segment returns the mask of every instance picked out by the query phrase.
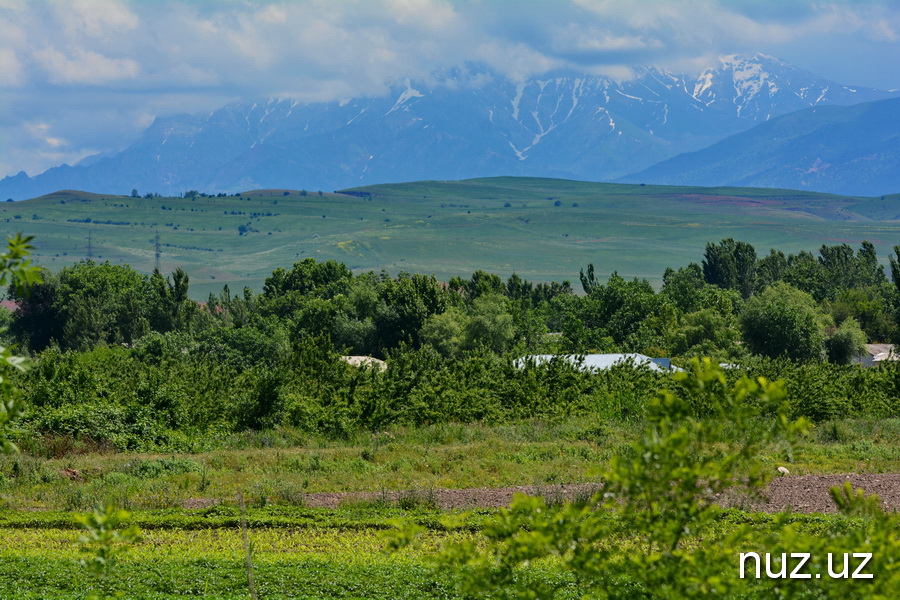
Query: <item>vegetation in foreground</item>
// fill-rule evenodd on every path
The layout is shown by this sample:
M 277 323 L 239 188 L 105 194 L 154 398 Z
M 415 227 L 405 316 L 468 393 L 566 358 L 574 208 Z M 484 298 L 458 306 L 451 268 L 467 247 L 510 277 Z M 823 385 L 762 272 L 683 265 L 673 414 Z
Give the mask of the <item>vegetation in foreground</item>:
M 95 447 L 80 446 L 71 437 L 46 441 L 56 456 L 21 454 L 0 458 L 0 508 L 7 510 L 87 510 L 110 503 L 128 509 L 176 509 L 197 500 L 234 506 L 236 491 L 242 491 L 249 506 L 304 506 L 310 493 L 370 492 L 379 497 L 389 491 L 408 491 L 410 504 L 424 503 L 437 488 L 490 488 L 525 485 L 545 489 L 549 496 L 559 484 L 599 483 L 613 456 L 628 456 L 641 431 L 641 423 L 605 423 L 593 419 L 573 418 L 558 422 L 530 422 L 507 425 L 436 425 L 424 427 L 394 427 L 378 433 L 361 433 L 343 441 L 282 429 L 230 437 L 225 448 L 198 453 L 156 454 L 129 452 L 97 452 Z M 844 419 L 819 423 L 808 436 L 789 448 L 775 443 L 761 448 L 757 459 L 771 471 L 785 465 L 793 475 L 900 472 L 900 419 Z M 732 426 L 730 436 L 740 440 L 746 433 Z
M 472 542 L 480 552 L 490 547 L 483 530 L 498 517 L 496 511 L 462 515 L 432 511 L 388 509 L 248 509 L 249 534 L 253 547 L 254 578 L 260 598 L 280 599 L 289 598 L 462 598 L 463 571 L 438 568 L 438 557 L 449 545 Z M 129 546 L 116 567 L 116 589 L 128 592 L 124 597 L 175 600 L 200 597 L 247 600 L 250 596 L 238 509 L 223 512 L 216 517 L 214 511 L 134 512 L 129 522 L 140 527 L 143 539 Z M 78 560 L 84 556 L 76 542 L 82 531 L 70 513 L 63 515 L 28 513 L 28 523 L 0 524 L 0 587 L 6 599 L 81 599 L 95 589 L 95 580 L 86 576 Z M 707 543 L 712 549 L 744 527 L 751 527 L 762 537 L 775 534 L 782 524 L 777 516 L 728 511 L 691 539 L 691 544 Z M 515 575 L 518 580 L 559 586 L 556 598 L 582 598 L 585 592 L 573 577 L 562 571 L 558 560 L 546 560 Z M 801 534 L 820 535 L 833 529 L 850 531 L 864 527 L 864 521 L 839 515 L 820 516 L 796 515 L 786 521 Z M 391 523 L 398 520 L 423 527 L 414 545 L 392 554 L 388 552 Z M 627 551 L 637 543 L 620 525 L 609 541 Z M 445 525 L 448 516 L 456 522 Z
M 865 420 L 897 416 L 897 366 L 869 370 L 821 362 L 826 355 L 839 364 L 837 348 L 854 349 L 856 334 L 843 335 L 820 320 L 822 304 L 781 280 L 759 288 L 759 278 L 747 278 L 731 242 L 708 246 L 706 270 L 735 277 L 683 288 L 671 301 L 699 296 L 740 298 L 738 316 L 747 351 L 729 339 L 711 342 L 727 355 L 765 354 L 725 373 L 708 361 L 684 361 L 689 371 L 671 376 L 622 366 L 599 375 L 586 374 L 565 361 L 519 366 L 490 342 L 498 331 L 511 331 L 510 343 L 524 320 L 485 309 L 478 283 L 498 280 L 475 274 L 471 294 L 443 290 L 425 278 L 382 279 L 376 314 L 394 316 L 394 329 L 371 330 L 390 362 L 387 370 L 351 367 L 339 361 L 331 341 L 303 329 L 292 330 L 276 361 L 265 351 L 245 362 L 254 342 L 277 342 L 278 325 L 296 323 L 307 308 L 333 308 L 346 289 L 339 264 L 306 262 L 272 275 L 269 298 L 255 305 L 251 294 L 240 304 L 201 315 L 185 294 L 187 281 L 181 274 L 168 281 L 157 274 L 150 281 L 88 262 L 79 276 L 43 284 L 41 304 L 60 327 L 49 342 L 73 344 L 62 352 L 51 346 L 25 378 L 6 379 L 0 438 L 11 451 L 17 441 L 35 457 L 59 444 L 66 458 L 77 445 L 123 449 L 201 443 L 244 431 L 316 434 L 332 441 L 406 426 L 413 431 L 447 421 L 514 426 L 535 416 L 557 425 L 573 415 L 592 425 L 594 440 L 576 438 L 575 455 L 617 429 L 632 436 L 601 469 L 602 493 L 583 503 L 547 506 L 542 500 L 523 498 L 472 527 L 471 517 L 443 520 L 406 518 L 384 544 L 408 552 L 366 562 L 366 555 L 345 551 L 267 572 L 268 560 L 255 561 L 247 515 L 239 515 L 242 555 L 219 562 L 215 553 L 192 564 L 120 553 L 138 538 L 113 527 L 123 516 L 112 509 L 83 518 L 94 560 L 20 558 L 13 573 L 0 575 L 11 597 L 76 597 L 101 591 L 107 597 L 125 588 L 138 597 L 210 593 L 211 584 L 226 597 L 247 585 L 250 597 L 378 597 L 390 588 L 392 597 L 606 597 L 615 598 L 750 597 L 762 593 L 793 597 L 887 597 L 899 585 L 897 517 L 882 513 L 878 501 L 846 487 L 832 492 L 844 516 L 826 519 L 810 531 L 787 519 L 733 528 L 715 499 L 729 490 L 756 490 L 765 484 L 774 469 L 758 459 L 773 451 L 790 460 L 798 436 L 810 429 L 806 416 L 826 425 L 824 435 L 837 441 L 865 428 Z M 568 300 L 577 308 L 557 344 L 644 345 L 668 330 L 658 311 L 668 303 L 640 282 L 596 283 L 590 269 L 581 275 L 586 299 Z M 828 554 L 871 552 L 873 579 L 862 585 L 842 575 L 803 586 L 777 579 L 740 579 L 734 557 L 749 549 L 760 552 L 809 552 L 813 569 L 822 574 Z M 92 483 L 77 481 L 85 475 L 69 466 L 72 490 L 85 483 L 100 496 L 136 476 L 142 483 L 161 471 L 170 476 L 190 475 L 189 457 L 132 462 L 134 473 L 102 471 Z M 429 340 L 428 319 L 446 315 L 473 348 L 442 346 L 448 323 L 437 322 L 439 334 Z M 850 263 L 851 290 L 860 277 L 879 277 L 865 244 Z M 94 579 L 74 586 L 59 581 L 57 573 L 93 565 Z M 530 302 L 551 304 L 555 297 L 576 298 L 562 289 L 530 287 Z M 414 549 L 429 526 L 444 533 L 440 548 Z M 107 334 L 134 333 L 135 347 L 105 348 Z M 111 315 L 98 311 L 108 290 L 117 290 L 122 302 Z M 12 487 L 29 484 L 21 461 L 9 461 Z M 178 582 L 199 565 L 223 579 L 194 578 L 189 589 Z M 774 322 L 784 345 L 772 347 L 770 335 L 753 338 Z M 211 537 L 234 553 L 236 536 L 219 532 Z M 27 518 L 5 522 L 28 542 Z M 133 291 L 149 289 L 165 302 L 149 305 Z M 222 392 L 242 394 L 238 410 L 224 403 Z M 639 312 L 630 300 L 635 291 L 654 310 Z M 209 333 L 231 332 L 220 345 L 207 346 Z M 35 522 L 66 526 L 66 517 L 47 515 Z M 760 374 L 786 372 L 789 380 L 772 383 Z M 336 586 L 323 586 L 322 572 L 337 573 Z M 37 458 L 34 484 L 47 483 Z M 22 361 L 6 352 L 6 365 L 22 368 Z M 864 419 L 856 422 L 832 420 L 838 413 Z M 829 251 L 823 249 L 818 268 L 827 268 Z M 251 344 L 234 343 L 256 328 Z M 805 258 L 783 263 L 788 274 Z M 374 464 L 377 449 L 358 459 Z M 157 557 L 166 543 L 163 535 L 154 549 Z M 528 334 L 521 335 L 519 349 L 528 348 Z M 265 490 L 257 496 L 260 505 L 270 501 Z M 272 329 L 263 335 L 266 309 Z M 892 293 L 881 271 L 881 290 Z M 782 349 L 805 352 L 791 359 Z M 286 592 L 281 581 L 301 586 Z M 716 270 L 715 257 L 728 259 Z M 72 429 L 48 427 L 54 421 Z M 154 393 L 169 383 L 165 396 Z
M 672 378 L 672 391 L 662 391 L 648 406 L 646 425 L 628 453 L 615 457 L 605 472 L 603 493 L 577 503 L 548 504 L 540 499 L 519 497 L 511 508 L 492 513 L 444 515 L 415 506 L 404 508 L 370 505 L 328 511 L 271 507 L 247 511 L 237 507 L 217 506 L 204 510 L 137 514 L 135 519 L 146 532 L 142 541 L 132 543 L 126 555 L 118 543 L 119 561 L 107 580 L 88 580 L 70 577 L 79 564 L 70 545 L 76 519 L 89 524 L 104 521 L 102 516 L 79 520 L 66 513 L 18 513 L 0 521 L 5 546 L 0 547 L 0 582 L 9 598 L 73 598 L 95 591 L 127 590 L 122 597 L 147 598 L 219 597 L 314 598 L 454 598 L 458 597 L 557 598 L 644 598 L 723 597 L 888 598 L 900 580 L 900 526 L 896 517 L 882 513 L 877 500 L 848 488 L 832 490 L 841 516 L 757 516 L 720 510 L 715 498 L 725 490 L 758 490 L 772 474 L 757 458 L 761 448 L 773 444 L 791 445 L 810 425 L 804 419 L 788 420 L 783 384 L 743 378 L 732 384 L 708 361 Z M 807 572 L 828 573 L 827 580 L 786 580 L 786 558 L 766 565 L 781 578 L 741 578 L 737 557 L 742 552 L 808 552 L 812 558 Z M 862 551 L 874 556 L 866 568 L 872 579 L 854 580 L 824 557 Z

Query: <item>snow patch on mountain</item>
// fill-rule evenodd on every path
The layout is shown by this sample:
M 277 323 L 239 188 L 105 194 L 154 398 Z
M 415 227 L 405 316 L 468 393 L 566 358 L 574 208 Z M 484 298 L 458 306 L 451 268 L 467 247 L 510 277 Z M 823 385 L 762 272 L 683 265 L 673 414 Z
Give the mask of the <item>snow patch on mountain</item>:
M 425 97 L 423 93 L 412 87 L 410 82 L 407 78 L 406 83 L 406 88 L 400 95 L 390 110 L 385 114 L 388 115 L 402 108 L 407 109 L 404 105 L 410 100 L 416 98 L 421 98 Z
M 694 98 L 700 100 L 700 96 L 708 89 L 712 86 L 713 76 L 712 71 L 708 70 L 699 76 L 694 88 L 692 95 Z
M 321 103 L 304 103 L 293 100 L 269 99 L 228 105 L 210 114 L 160 117 L 130 149 L 96 162 L 48 172 L 47 176 L 6 178 L 0 184 L 0 197 L 23 198 L 67 187 L 113 193 L 136 189 L 175 194 L 190 189 L 231 192 L 242 190 L 243 182 L 254 181 L 264 186 L 333 189 L 364 183 L 424 179 L 453 179 L 502 173 L 596 180 L 610 179 L 639 170 L 679 153 L 694 151 L 774 117 L 820 104 L 854 104 L 898 95 L 877 90 L 845 87 L 765 55 L 725 57 L 699 75 L 675 74 L 654 67 L 638 70 L 631 81 L 560 69 L 525 80 L 510 80 L 484 66 L 468 64 L 424 80 L 397 79 L 382 96 L 347 98 Z

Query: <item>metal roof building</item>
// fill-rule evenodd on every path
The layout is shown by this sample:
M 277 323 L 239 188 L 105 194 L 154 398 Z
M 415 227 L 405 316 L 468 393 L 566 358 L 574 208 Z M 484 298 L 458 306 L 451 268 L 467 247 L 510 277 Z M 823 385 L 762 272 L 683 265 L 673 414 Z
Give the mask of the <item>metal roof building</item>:
M 666 358 L 653 358 L 637 353 L 613 353 L 611 354 L 560 355 L 545 354 L 526 356 L 515 360 L 514 364 L 520 368 L 530 361 L 538 365 L 546 363 L 553 359 L 564 360 L 573 364 L 580 365 L 583 370 L 592 371 L 606 370 L 617 364 L 630 364 L 634 366 L 645 366 L 654 371 L 667 372 L 681 369 L 671 366 L 670 359 Z
M 895 351 L 894 345 L 890 344 L 866 344 L 866 352 L 862 355 L 856 358 L 853 362 L 861 364 L 867 367 L 877 365 L 885 361 L 895 361 L 900 360 L 900 356 Z

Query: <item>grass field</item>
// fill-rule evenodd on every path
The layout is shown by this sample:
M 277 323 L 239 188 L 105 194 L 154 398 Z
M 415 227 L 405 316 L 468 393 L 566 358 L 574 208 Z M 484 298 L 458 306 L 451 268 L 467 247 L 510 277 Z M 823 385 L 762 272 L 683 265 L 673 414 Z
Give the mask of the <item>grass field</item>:
M 253 573 L 259 598 L 455 598 L 452 572 L 437 569 L 432 559 L 443 546 L 465 540 L 480 541 L 480 526 L 490 513 L 462 518 L 463 527 L 447 531 L 438 523 L 440 515 L 433 511 L 391 511 L 393 518 L 423 523 L 427 529 L 415 547 L 388 554 L 383 533 L 387 526 L 372 521 L 368 513 L 347 509 L 327 510 L 266 511 L 249 510 L 249 538 L 253 545 Z M 179 599 L 184 598 L 250 598 L 241 527 L 207 518 L 206 511 L 180 511 L 176 514 L 151 511 L 134 513 L 132 520 L 143 529 L 143 539 L 131 548 L 117 570 L 117 589 L 126 591 L 125 598 Z M 0 587 L 6 599 L 83 598 L 95 582 L 79 566 L 78 529 L 70 517 L 66 523 L 53 514 L 38 514 L 24 527 L 17 523 L 0 523 Z M 766 515 L 727 515 L 704 535 L 716 539 L 734 529 L 736 522 L 753 522 L 763 528 L 772 520 Z M 566 577 L 555 571 L 552 561 L 544 561 L 527 570 L 523 576 L 545 578 Z M 815 529 L 829 518 L 799 516 L 794 519 L 799 529 Z M 572 581 L 570 598 L 580 598 L 577 586 Z M 184 523 L 196 524 L 205 520 L 210 522 L 198 527 L 183 527 Z M 627 538 L 614 542 L 628 544 Z
M 425 428 L 394 428 L 378 435 L 360 434 L 354 439 L 342 441 L 300 437 L 285 431 L 233 437 L 223 449 L 194 454 L 172 455 L 72 453 L 46 458 L 23 455 L 0 458 L 0 508 L 19 510 L 84 510 L 109 502 L 130 509 L 165 509 L 182 507 L 187 500 L 200 498 L 229 503 L 241 491 L 252 505 L 303 505 L 306 493 L 415 491 L 421 504 L 435 488 L 494 488 L 508 486 L 547 486 L 597 482 L 613 456 L 627 454 L 640 432 L 640 424 L 608 424 L 602 427 L 578 418 L 555 424 L 533 422 L 502 426 L 470 425 L 438 425 Z M 793 475 L 900 472 L 900 419 L 859 419 L 823 423 L 788 457 L 780 447 L 770 447 L 760 460 L 774 471 L 778 465 L 788 464 Z M 74 481 L 63 475 L 67 468 L 79 473 Z
M 345 509 L 331 510 L 282 511 L 282 515 L 260 510 L 249 510 L 249 518 L 256 524 L 248 533 L 253 545 L 253 572 L 259 598 L 454 598 L 453 573 L 435 568 L 432 558 L 445 545 L 468 539 L 479 540 L 481 519 L 468 517 L 464 528 L 446 531 L 439 526 L 427 529 L 418 546 L 392 554 L 385 552 L 384 527 L 371 523 L 367 514 Z M 203 511 L 180 511 L 177 515 L 155 512 L 135 513 L 132 520 L 143 528 L 143 539 L 130 549 L 117 571 L 117 587 L 129 598 L 175 599 L 200 597 L 221 599 L 250 598 L 241 527 L 210 522 L 206 527 L 183 528 L 181 522 L 203 521 Z M 79 533 L 72 520 L 61 524 L 55 514 L 34 516 L 28 527 L 0 522 L 0 587 L 6 599 L 57 599 L 82 598 L 94 584 L 77 562 L 80 556 L 76 543 Z M 743 523 L 765 528 L 773 522 L 769 515 L 728 513 L 703 535 L 716 540 Z M 792 518 L 798 530 L 814 531 L 836 517 L 798 515 Z M 432 524 L 438 522 L 436 512 L 394 511 L 395 518 Z M 535 565 L 523 575 L 541 578 L 560 577 L 551 561 Z M 578 587 L 572 581 L 571 594 L 562 597 L 579 598 Z M 321 525 L 309 526 L 310 515 L 315 515 Z M 628 545 L 627 537 L 614 542 Z
M 310 437 L 288 430 L 250 433 L 226 439 L 220 449 L 193 454 L 84 453 L 60 443 L 61 457 L 20 455 L 0 457 L 0 596 L 6 600 L 80 599 L 97 590 L 97 582 L 80 563 L 78 515 L 109 502 L 133 511 L 129 522 L 140 527 L 143 539 L 131 545 L 118 566 L 108 592 L 122 590 L 124 598 L 171 600 L 190 598 L 251 599 L 244 534 L 250 544 L 256 597 L 265 599 L 320 598 L 422 599 L 459 597 L 455 586 L 461 571 L 439 567 L 435 559 L 443 549 L 458 542 L 473 542 L 479 551 L 487 549 L 483 531 L 497 510 L 443 511 L 427 501 L 429 488 L 498 486 L 596 482 L 613 456 L 627 454 L 640 433 L 641 423 L 608 423 L 602 426 L 577 418 L 554 423 L 537 421 L 505 425 L 438 425 L 421 428 L 397 428 L 344 440 Z M 767 447 L 759 458 L 769 469 L 787 463 L 794 475 L 849 472 L 876 473 L 900 471 L 900 419 L 857 419 L 822 423 L 788 455 L 780 446 Z M 775 516 L 730 510 L 703 530 L 693 531 L 686 545 L 712 547 L 747 525 L 763 533 L 784 525 Z M 518 572 L 523 581 L 556 581 L 563 587 L 557 598 L 582 598 L 584 589 L 551 558 L 538 560 Z M 412 490 L 400 498 L 348 499 L 335 508 L 308 508 L 305 497 L 313 492 Z M 855 527 L 841 516 L 816 514 L 789 516 L 797 531 L 814 534 L 831 526 Z M 387 531 L 406 522 L 424 528 L 416 544 L 388 553 Z M 636 541 L 625 525 L 612 520 L 615 534 L 603 541 L 618 552 L 634 551 Z M 213 501 L 205 508 L 185 508 L 200 498 Z M 242 509 L 236 494 L 241 493 L 247 508 Z
M 514 272 L 531 281 L 577 281 L 579 269 L 592 262 L 601 276 L 615 270 L 627 277 L 644 277 L 659 285 L 664 268 L 701 260 L 705 243 L 729 237 L 753 243 L 761 255 L 773 247 L 786 251 L 815 250 L 823 244 L 856 243 L 866 239 L 874 243 L 883 260 L 900 238 L 900 196 L 857 198 L 795 191 L 745 188 L 698 188 L 605 184 L 543 179 L 497 178 L 452 182 L 423 182 L 365 187 L 337 194 L 278 190 L 247 192 L 238 197 L 136 198 L 69 191 L 0 206 L 0 222 L 6 234 L 22 231 L 36 236 L 35 262 L 56 269 L 87 257 L 89 240 L 93 259 L 127 264 L 148 273 L 155 265 L 155 238 L 159 232 L 162 271 L 182 267 L 190 274 L 192 295 L 199 300 L 227 283 L 234 292 L 246 285 L 257 290 L 271 270 L 306 257 L 341 260 L 355 271 L 382 270 L 433 273 L 443 280 L 480 269 L 506 276 Z
M 343 598 L 398 599 L 457 598 L 454 587 L 458 572 L 439 567 L 434 558 L 445 546 L 472 540 L 479 551 L 485 547 L 482 529 L 495 511 L 447 514 L 438 511 L 386 509 L 247 509 L 247 538 L 252 547 L 252 571 L 257 597 L 268 599 L 304 598 L 308 599 Z M 172 600 L 187 598 L 251 599 L 240 512 L 216 507 L 208 510 L 138 511 L 129 520 L 141 528 L 143 538 L 131 545 L 116 569 L 112 587 L 126 598 Z M 83 598 L 98 587 L 95 579 L 87 575 L 78 560 L 84 556 L 77 543 L 81 532 L 72 514 L 33 513 L 0 519 L 0 592 L 5 600 Z M 772 515 L 727 511 L 706 529 L 694 533 L 686 545 L 716 544 L 737 529 L 749 525 L 762 532 L 774 527 L 777 519 Z M 562 589 L 557 598 L 581 598 L 583 591 L 570 575 L 560 572 L 554 559 L 542 559 L 519 571 L 519 578 L 561 581 Z M 389 553 L 385 532 L 398 522 L 414 522 L 425 529 L 415 545 Z M 843 517 L 834 515 L 794 515 L 787 519 L 797 531 L 815 534 L 833 524 L 841 526 Z M 635 543 L 626 529 L 619 528 L 617 535 L 603 542 L 611 547 L 634 550 Z

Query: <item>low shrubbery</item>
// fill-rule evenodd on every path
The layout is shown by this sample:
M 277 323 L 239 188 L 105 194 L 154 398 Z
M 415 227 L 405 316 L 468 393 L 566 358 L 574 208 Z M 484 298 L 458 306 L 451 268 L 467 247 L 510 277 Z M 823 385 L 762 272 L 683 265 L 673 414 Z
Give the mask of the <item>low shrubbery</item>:
M 201 345 L 181 345 L 181 334 L 161 335 L 134 348 L 112 347 L 83 352 L 48 350 L 35 358 L 36 367 L 20 378 L 27 411 L 22 422 L 25 431 L 16 438 L 29 452 L 53 457 L 64 451 L 108 449 L 126 450 L 197 451 L 221 446 L 228 435 L 286 427 L 304 433 L 343 439 L 359 431 L 378 431 L 396 425 L 423 426 L 440 423 L 508 423 L 532 419 L 558 420 L 581 414 L 597 422 L 640 420 L 656 389 L 665 384 L 669 375 L 623 366 L 589 374 L 562 360 L 516 367 L 512 355 L 498 355 L 486 349 L 465 352 L 457 358 L 444 358 L 428 346 L 418 349 L 400 348 L 389 355 L 387 371 L 344 364 L 327 340 L 311 337 L 276 356 L 262 354 L 238 364 Z M 838 418 L 900 416 L 900 365 L 892 362 L 873 369 L 817 362 L 759 359 L 746 359 L 740 367 L 725 371 L 730 381 L 744 374 L 785 380 L 790 414 L 820 422 Z

